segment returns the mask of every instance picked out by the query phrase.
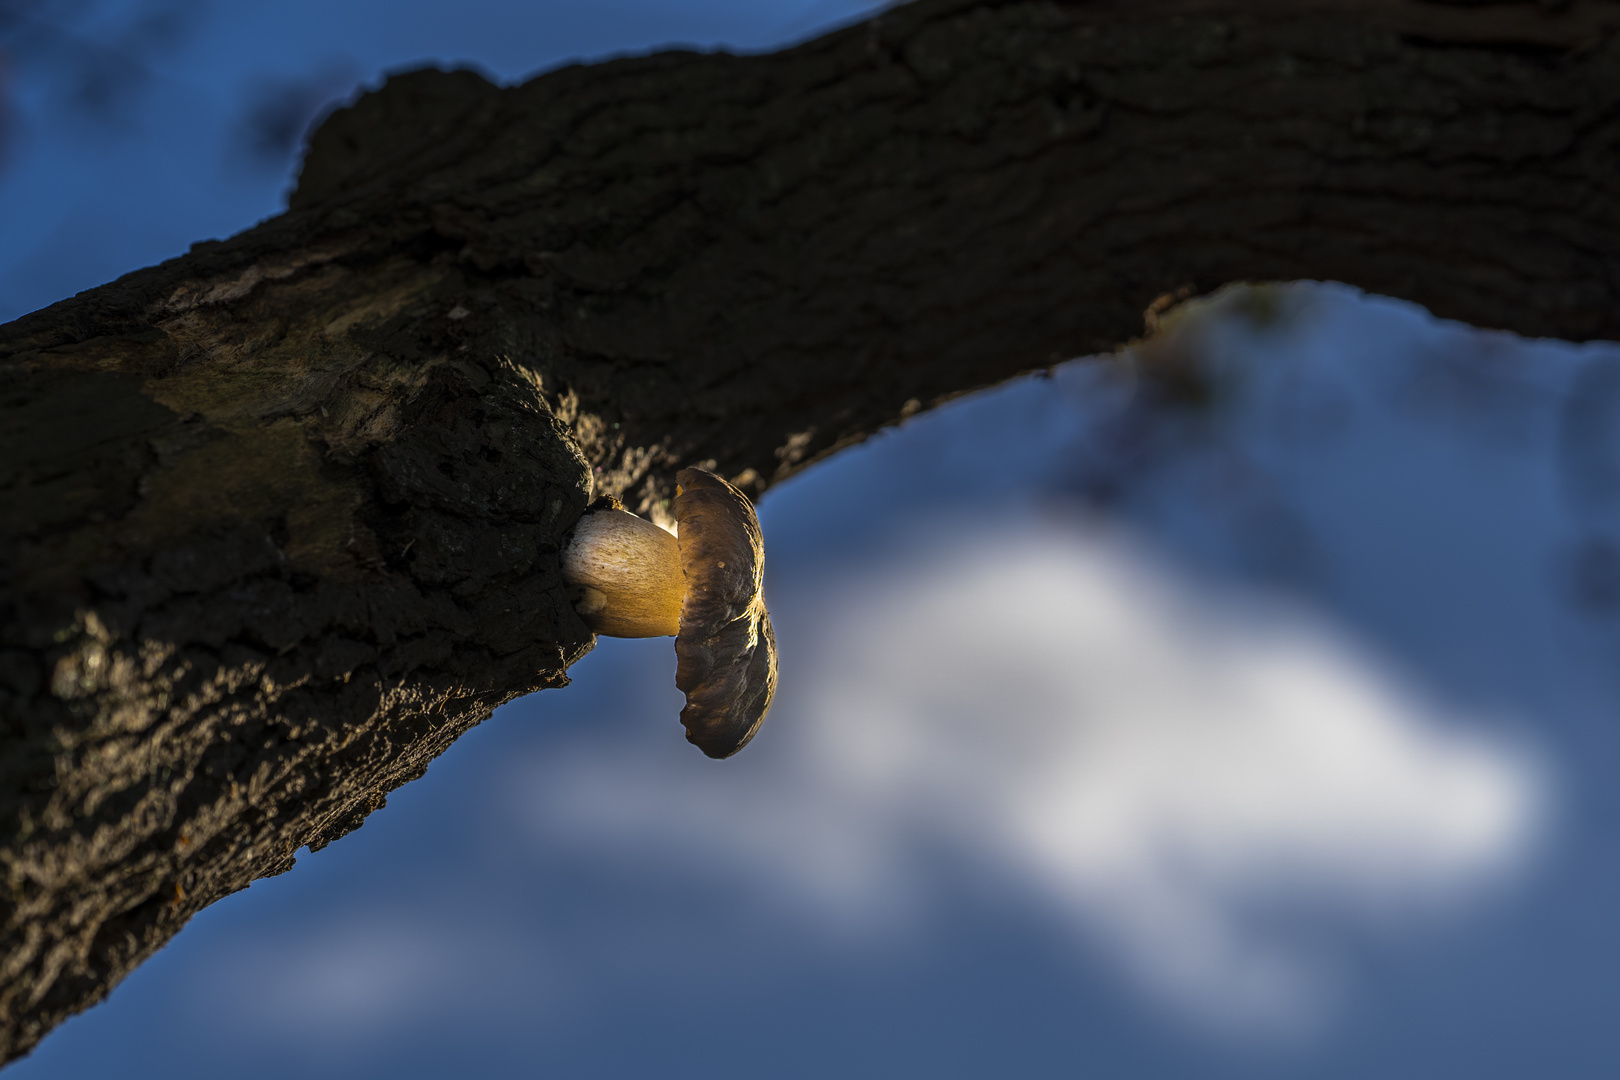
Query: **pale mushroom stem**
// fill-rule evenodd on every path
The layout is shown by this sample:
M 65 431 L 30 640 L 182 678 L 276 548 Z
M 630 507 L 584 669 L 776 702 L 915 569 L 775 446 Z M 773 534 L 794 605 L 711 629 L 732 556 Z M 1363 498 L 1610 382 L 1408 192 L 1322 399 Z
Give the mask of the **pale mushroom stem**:
M 561 560 L 564 581 L 582 590 L 574 609 L 596 634 L 617 637 L 676 636 L 686 586 L 677 538 L 649 521 L 622 510 L 601 510 L 582 517 Z

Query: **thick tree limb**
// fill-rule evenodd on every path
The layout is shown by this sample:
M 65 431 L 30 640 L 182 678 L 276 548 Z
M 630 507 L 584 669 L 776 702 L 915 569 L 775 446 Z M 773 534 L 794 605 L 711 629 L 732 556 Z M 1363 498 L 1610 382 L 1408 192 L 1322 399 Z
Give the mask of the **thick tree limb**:
M 466 729 L 511 697 L 556 684 L 591 643 L 557 576 L 558 545 L 594 494 L 618 494 L 643 513 L 663 514 L 676 466 L 705 463 L 756 492 L 812 460 L 940 399 L 1131 338 L 1154 299 L 1244 279 L 1330 278 L 1421 302 L 1439 314 L 1534 335 L 1620 338 L 1620 4 L 1381 0 L 1138 0 L 1084 3 L 926 1 L 772 57 L 672 54 L 562 70 L 506 90 L 466 73 L 399 76 L 322 126 L 287 214 L 0 328 L 0 864 L 4 869 L 0 1044 L 11 1058 L 104 993 L 202 907 L 345 833 Z

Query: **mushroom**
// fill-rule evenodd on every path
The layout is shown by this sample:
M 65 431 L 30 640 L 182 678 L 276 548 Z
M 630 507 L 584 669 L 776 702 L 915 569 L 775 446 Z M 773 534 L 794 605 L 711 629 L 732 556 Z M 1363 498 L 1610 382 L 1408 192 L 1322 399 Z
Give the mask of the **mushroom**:
M 755 511 L 746 496 L 722 478 L 703 469 L 689 468 L 679 471 L 674 506 L 678 537 L 617 507 L 589 512 L 580 520 L 562 558 L 563 580 L 579 589 L 574 608 L 594 633 L 620 637 L 676 636 L 677 685 L 687 696 L 681 716 L 688 740 L 713 759 L 734 755 L 754 736 L 770 706 L 777 680 L 777 648 L 763 596 L 763 542 Z

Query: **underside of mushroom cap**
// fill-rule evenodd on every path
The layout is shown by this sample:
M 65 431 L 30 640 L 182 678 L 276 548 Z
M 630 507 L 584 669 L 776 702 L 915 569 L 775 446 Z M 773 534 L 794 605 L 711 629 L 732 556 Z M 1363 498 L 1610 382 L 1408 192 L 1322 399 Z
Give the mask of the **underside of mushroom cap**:
M 678 662 L 676 685 L 688 698 L 680 717 L 690 741 L 710 757 L 725 758 L 741 749 L 755 734 L 769 708 L 777 682 L 776 644 L 763 598 L 763 540 L 753 507 L 744 495 L 725 480 L 704 470 L 689 468 L 677 473 L 679 489 L 674 504 L 682 566 L 687 584 L 676 644 Z

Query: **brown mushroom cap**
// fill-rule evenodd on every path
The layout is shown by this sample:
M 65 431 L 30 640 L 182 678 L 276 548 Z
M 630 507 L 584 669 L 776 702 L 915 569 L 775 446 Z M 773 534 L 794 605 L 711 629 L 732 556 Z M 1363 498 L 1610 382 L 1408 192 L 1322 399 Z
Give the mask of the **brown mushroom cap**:
M 677 473 L 678 490 L 674 502 L 682 569 L 687 581 L 675 646 L 678 660 L 676 684 L 688 700 L 680 716 L 689 740 L 711 758 L 725 758 L 737 752 L 754 736 L 770 706 L 777 683 L 777 648 L 763 597 L 763 540 L 755 512 L 747 497 L 722 478 L 702 469 L 688 468 Z

